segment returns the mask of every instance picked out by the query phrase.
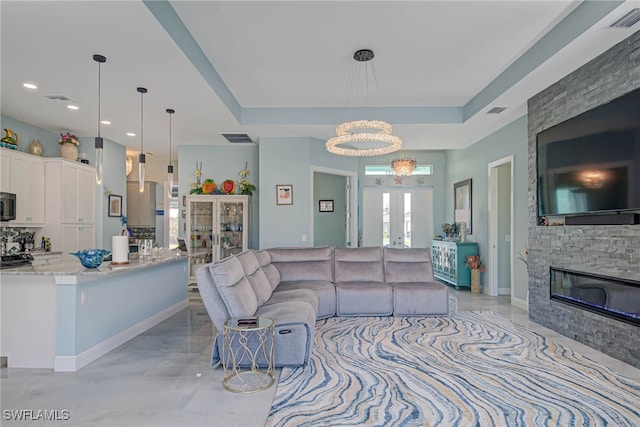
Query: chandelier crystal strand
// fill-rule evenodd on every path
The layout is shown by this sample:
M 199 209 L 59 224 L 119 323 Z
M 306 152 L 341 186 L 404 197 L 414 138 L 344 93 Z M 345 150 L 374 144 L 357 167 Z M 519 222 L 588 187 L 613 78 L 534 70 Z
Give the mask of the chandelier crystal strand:
M 139 156 L 139 190 L 141 193 L 144 192 L 146 159 L 143 148 L 143 118 L 144 114 L 143 99 L 145 93 L 147 93 L 147 89 L 142 87 L 138 87 L 137 90 L 141 95 L 141 131 L 140 129 L 141 137 L 141 148 Z
M 334 154 L 353 157 L 362 156 L 377 156 L 398 151 L 402 146 L 401 138 L 393 134 L 391 124 L 380 120 L 357 120 L 343 123 L 336 127 L 336 136 L 329 139 L 326 143 L 326 150 Z M 366 49 L 362 49 L 355 52 L 353 57 L 356 62 L 349 77 L 346 93 L 350 93 L 349 89 L 353 84 L 353 72 L 358 63 L 362 63 L 364 67 L 364 81 L 366 93 L 367 105 L 369 98 L 368 88 L 369 82 L 367 67 L 367 62 L 371 67 L 373 80 L 379 97 L 379 87 L 375 70 L 372 63 L 368 63 L 375 57 L 373 51 Z M 363 147 L 362 144 L 375 144 L 383 146 Z
M 417 163 L 415 159 L 408 159 L 405 158 L 393 160 L 391 164 L 391 168 L 393 169 L 397 176 L 410 176 L 417 166 Z
M 172 109 L 166 109 L 166 111 L 169 115 L 169 164 L 167 169 L 168 175 L 168 187 L 169 185 L 168 194 L 169 199 L 172 197 L 173 179 L 173 172 L 174 174 L 173 166 L 171 162 L 171 151 L 172 143 L 171 145 L 172 131 L 171 120 L 172 116 L 176 111 Z
M 98 63 L 98 123 L 97 136 L 95 140 L 96 170 L 96 182 L 98 185 L 102 184 L 103 176 L 103 139 L 100 132 L 101 130 L 101 64 L 106 62 L 106 57 L 97 54 L 93 56 L 93 60 Z

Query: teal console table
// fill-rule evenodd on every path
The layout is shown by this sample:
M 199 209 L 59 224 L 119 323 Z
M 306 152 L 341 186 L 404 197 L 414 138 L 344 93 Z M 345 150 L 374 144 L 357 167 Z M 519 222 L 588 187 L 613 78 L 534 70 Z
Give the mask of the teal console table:
M 470 287 L 471 278 L 470 277 L 471 273 L 470 269 L 466 267 L 466 257 L 472 255 L 478 255 L 477 243 L 469 242 L 462 243 L 460 242 L 450 242 L 433 240 L 431 254 L 434 277 L 454 285 L 457 291 L 461 286 L 466 287 Z

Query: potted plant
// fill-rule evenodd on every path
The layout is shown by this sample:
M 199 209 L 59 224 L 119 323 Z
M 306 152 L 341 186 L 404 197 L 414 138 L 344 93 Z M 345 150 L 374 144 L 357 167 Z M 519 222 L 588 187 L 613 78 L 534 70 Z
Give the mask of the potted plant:
M 466 265 L 471 271 L 471 292 L 476 294 L 480 292 L 480 272 L 484 272 L 486 270 L 485 266 L 481 262 L 479 255 L 471 255 L 467 257 L 466 261 Z

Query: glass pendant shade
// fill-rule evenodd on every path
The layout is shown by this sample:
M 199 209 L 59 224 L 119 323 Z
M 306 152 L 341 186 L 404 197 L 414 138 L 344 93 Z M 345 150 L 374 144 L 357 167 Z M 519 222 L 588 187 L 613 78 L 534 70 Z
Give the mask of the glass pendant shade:
M 138 177 L 139 185 L 139 192 L 144 193 L 145 179 L 146 157 L 144 153 L 143 137 L 144 121 L 144 105 L 143 101 L 145 92 L 147 94 L 147 89 L 143 87 L 138 87 L 136 92 L 139 92 L 141 96 L 141 126 L 140 131 L 141 141 L 141 145 L 139 157 Z
M 139 168 L 138 175 L 139 185 L 139 190 L 141 193 L 144 192 L 145 178 L 145 169 L 146 165 L 145 156 L 144 154 L 140 154 L 139 157 Z
M 95 154 L 96 158 L 95 162 L 96 174 L 96 182 L 98 185 L 102 184 L 103 174 L 103 139 L 100 137 L 95 137 Z
M 170 199 L 173 195 L 172 191 L 173 187 L 173 172 L 174 174 L 173 166 L 171 162 L 171 135 L 172 137 L 171 117 L 176 111 L 172 109 L 166 109 L 166 111 L 169 115 L 169 164 L 167 170 L 168 176 L 167 174 L 168 186 L 168 196 Z
M 106 58 L 102 55 L 95 54 L 92 59 L 98 63 L 98 129 L 97 136 L 95 139 L 96 167 L 96 182 L 98 185 L 102 184 L 103 176 L 103 139 L 100 135 L 101 113 L 101 64 L 106 62 Z
M 173 181 L 173 167 L 174 166 L 170 165 L 168 167 L 168 197 L 172 197 Z

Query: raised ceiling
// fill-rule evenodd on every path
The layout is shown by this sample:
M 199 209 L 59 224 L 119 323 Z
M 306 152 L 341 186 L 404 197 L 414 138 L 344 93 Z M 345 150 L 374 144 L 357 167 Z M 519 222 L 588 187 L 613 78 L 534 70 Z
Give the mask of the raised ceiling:
M 527 99 L 638 30 L 639 24 L 628 28 L 608 28 L 617 19 L 640 5 L 638 1 L 273 1 L 95 1 L 69 2 L 1 1 L 1 114 L 55 132 L 69 131 L 80 136 L 94 136 L 97 130 L 97 65 L 91 58 L 96 52 L 108 57 L 102 68 L 102 118 L 113 122 L 102 126 L 102 136 L 134 149 L 140 145 L 140 97 L 135 88 L 142 85 L 150 90 L 145 96 L 144 149 L 160 158 L 168 158 L 168 108 L 174 108 L 173 144 L 208 145 L 230 144 L 221 133 L 247 133 L 255 141 L 267 136 L 310 137 L 323 141 L 334 135 L 335 126 L 355 113 L 346 105 L 345 94 L 355 49 L 374 49 L 379 90 L 366 105 L 392 123 L 408 149 L 453 149 L 466 147 L 526 113 Z M 66 103 L 46 98 L 52 95 L 64 95 L 80 107 L 78 111 L 67 110 Z M 492 107 L 507 107 L 501 114 L 486 114 Z M 21 85 L 28 81 L 38 85 L 38 90 L 27 90 Z M 139 136 L 127 137 L 126 132 L 135 132 Z

